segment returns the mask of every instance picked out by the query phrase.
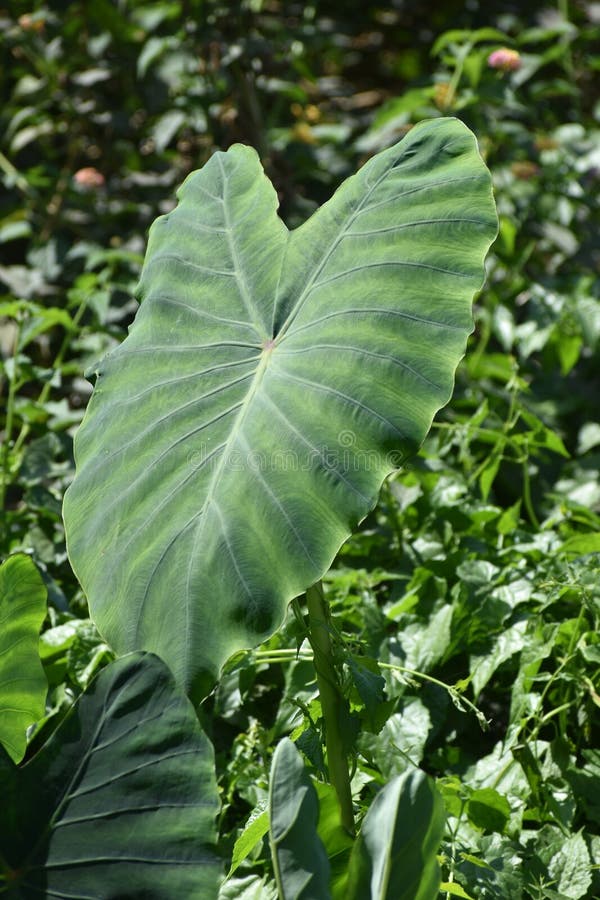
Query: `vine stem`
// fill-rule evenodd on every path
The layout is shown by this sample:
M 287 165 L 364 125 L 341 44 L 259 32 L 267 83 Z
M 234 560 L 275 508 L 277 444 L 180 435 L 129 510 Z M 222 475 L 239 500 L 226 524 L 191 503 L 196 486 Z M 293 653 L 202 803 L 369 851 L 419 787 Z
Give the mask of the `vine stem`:
M 355 828 L 348 763 L 344 750 L 341 728 L 341 715 L 345 702 L 340 689 L 334 661 L 331 640 L 330 612 L 323 590 L 322 584 L 320 581 L 307 590 L 306 597 L 309 619 L 309 641 L 313 650 L 316 675 L 325 727 L 325 739 L 330 780 L 336 792 L 340 808 L 342 825 L 352 836 L 355 832 Z
M 477 706 L 473 703 L 454 687 L 430 675 L 401 665 L 379 662 L 378 664 L 380 668 L 396 671 L 427 681 L 440 687 L 447 691 L 451 696 L 456 698 L 459 702 L 472 711 L 476 716 L 483 731 L 488 729 L 490 723 L 485 718 L 484 714 L 479 710 Z

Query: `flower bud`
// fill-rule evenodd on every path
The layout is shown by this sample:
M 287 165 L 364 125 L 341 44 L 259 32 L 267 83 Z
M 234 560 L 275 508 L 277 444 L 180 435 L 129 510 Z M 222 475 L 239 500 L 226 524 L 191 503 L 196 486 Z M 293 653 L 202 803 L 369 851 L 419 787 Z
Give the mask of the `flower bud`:
M 521 58 L 518 51 L 503 47 L 491 53 L 487 59 L 488 67 L 497 69 L 503 72 L 509 72 L 518 70 L 521 65 Z
M 76 184 L 81 187 L 87 189 L 96 189 L 101 187 L 105 184 L 105 179 L 101 172 L 93 167 L 84 167 L 74 173 L 73 178 Z

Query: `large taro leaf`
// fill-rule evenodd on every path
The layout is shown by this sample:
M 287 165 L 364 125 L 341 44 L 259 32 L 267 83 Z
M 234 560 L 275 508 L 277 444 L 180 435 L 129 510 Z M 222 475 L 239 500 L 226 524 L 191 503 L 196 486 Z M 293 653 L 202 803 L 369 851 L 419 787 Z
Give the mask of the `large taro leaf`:
M 161 900 L 198 897 L 208 900 L 217 897 L 221 866 L 214 852 L 218 803 L 212 747 L 200 728 L 195 712 L 163 662 L 151 654 L 135 653 L 110 664 L 95 679 L 37 755 L 19 769 L 0 751 L 0 782 L 3 786 L 0 807 L 0 894 L 12 900 L 33 900 L 37 897 L 117 900 L 139 898 Z
M 48 685 L 40 659 L 39 650 L 39 632 L 47 612 L 47 591 L 33 560 L 25 554 L 19 553 L 8 558 L 0 567 L 0 742 L 14 761 L 19 762 L 25 753 L 27 728 L 43 716 Z
M 276 214 L 277 197 L 253 150 L 241 145 L 216 155 L 181 187 L 178 207 L 153 225 L 139 289 L 141 307 L 127 340 L 99 365 L 94 395 L 76 440 L 77 475 L 66 496 L 64 510 L 70 558 L 86 592 L 96 624 L 118 653 L 141 647 L 161 654 L 193 696 L 200 696 L 230 654 L 261 641 L 278 627 L 288 602 L 324 574 L 345 538 L 375 504 L 383 479 L 422 443 L 436 411 L 451 397 L 454 375 L 472 325 L 471 300 L 483 281 L 483 259 L 497 228 L 489 175 L 470 131 L 455 119 L 438 119 L 413 128 L 402 142 L 374 157 L 301 227 L 290 233 Z

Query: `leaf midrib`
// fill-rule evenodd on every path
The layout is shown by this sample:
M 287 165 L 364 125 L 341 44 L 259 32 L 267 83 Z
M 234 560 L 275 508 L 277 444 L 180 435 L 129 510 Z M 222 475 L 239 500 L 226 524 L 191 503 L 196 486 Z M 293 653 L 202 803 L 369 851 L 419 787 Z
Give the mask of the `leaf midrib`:
M 209 482 L 205 500 L 202 509 L 202 513 L 207 511 L 214 499 L 214 494 L 224 468 L 230 450 L 236 442 L 251 403 L 264 377 L 272 351 L 264 350 L 261 356 L 247 393 L 235 418 L 229 435 L 223 447 L 220 459 Z
M 242 300 L 257 334 L 262 335 L 263 339 L 268 339 L 263 323 L 256 317 L 256 312 L 242 266 L 241 266 L 237 247 L 234 236 L 234 229 L 230 219 L 226 192 L 226 188 L 228 183 L 224 166 L 222 161 L 221 154 L 215 154 L 222 175 L 223 183 L 223 195 L 222 202 L 226 236 L 234 268 L 233 274 L 238 284 Z

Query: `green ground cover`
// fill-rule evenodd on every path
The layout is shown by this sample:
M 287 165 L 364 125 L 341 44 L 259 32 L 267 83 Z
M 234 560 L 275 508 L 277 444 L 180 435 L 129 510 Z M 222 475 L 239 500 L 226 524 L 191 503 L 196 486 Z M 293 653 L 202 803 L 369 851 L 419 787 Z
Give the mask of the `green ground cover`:
M 132 679 L 129 716 L 160 715 L 154 682 L 173 709 L 170 728 L 156 729 L 144 752 L 161 753 L 170 741 L 198 757 L 189 804 L 210 795 L 208 821 L 219 803 L 217 827 L 190 855 L 206 882 L 178 880 L 196 824 L 183 820 L 164 882 L 140 876 L 139 893 L 98 869 L 96 887 L 72 882 L 71 896 L 117 897 L 152 896 L 208 896 L 222 874 L 221 898 L 300 896 L 286 867 L 286 828 L 275 799 L 288 783 L 308 798 L 296 813 L 315 838 L 313 861 L 325 850 L 330 872 L 314 897 L 348 895 L 348 869 L 361 900 L 370 842 L 384 798 L 411 817 L 406 792 L 382 795 L 383 785 L 408 785 L 430 810 L 431 832 L 414 820 L 417 839 L 441 864 L 441 896 L 532 900 L 600 897 L 600 640 L 600 390 L 599 191 L 600 101 L 594 87 L 600 65 L 598 4 L 561 2 L 520 13 L 517 4 L 436 4 L 424 11 L 405 4 L 269 2 L 100 3 L 11 4 L 0 12 L 5 63 L 0 74 L 0 224 L 1 558 L 10 560 L 0 579 L 0 771 L 9 810 L 0 816 L 0 895 L 44 896 L 43 878 L 20 894 L 13 859 L 24 853 L 33 868 L 57 859 L 56 816 L 81 817 L 77 796 L 54 808 L 69 762 L 52 768 L 66 743 L 90 765 L 78 724 L 100 720 L 108 742 L 124 727 L 104 711 L 125 677 Z M 138 306 L 132 297 L 141 272 L 150 223 L 173 208 L 176 189 L 188 174 L 237 141 L 254 146 L 278 195 L 281 216 L 290 229 L 305 221 L 359 166 L 409 133 L 414 123 L 456 116 L 474 132 L 493 180 L 500 225 L 474 309 L 475 328 L 457 373 L 453 400 L 439 413 L 421 451 L 384 483 L 378 504 L 343 547 L 323 581 L 331 613 L 330 642 L 343 702 L 340 729 L 350 763 L 356 825 L 366 822 L 356 852 L 343 828 L 327 771 L 322 709 L 302 606 L 291 609 L 283 627 L 262 646 L 231 658 L 218 684 L 196 711 L 213 751 L 163 668 L 147 671 L 136 657 L 114 664 L 114 653 L 88 616 L 87 602 L 67 558 L 61 501 L 74 476 L 73 441 L 93 388 L 83 375 L 125 338 Z M 10 684 L 26 671 L 32 705 L 11 718 Z M 138 833 L 141 851 L 158 850 L 166 819 Z M 175 772 L 164 762 L 165 796 L 173 805 L 183 799 Z M 431 776 L 444 807 L 441 819 L 433 796 L 419 771 Z M 24 635 L 14 637 L 15 609 Z M 124 793 L 136 803 L 137 781 Z

